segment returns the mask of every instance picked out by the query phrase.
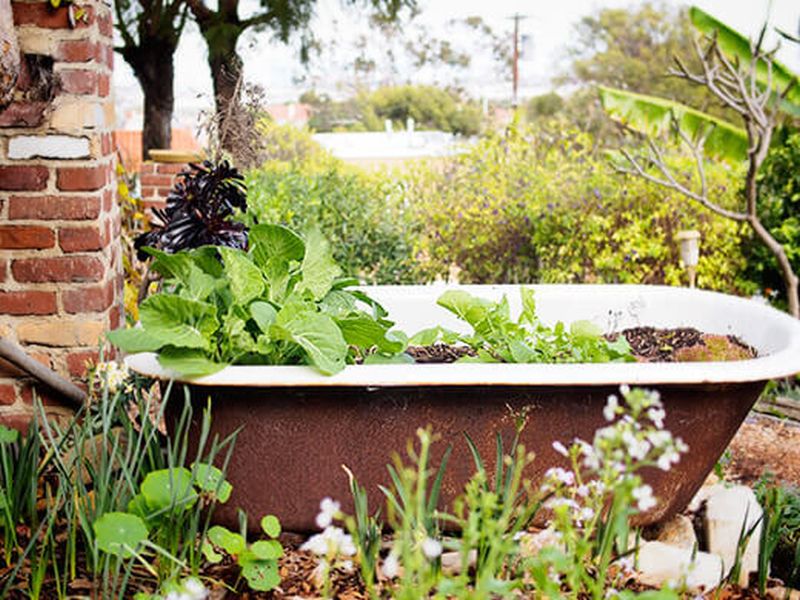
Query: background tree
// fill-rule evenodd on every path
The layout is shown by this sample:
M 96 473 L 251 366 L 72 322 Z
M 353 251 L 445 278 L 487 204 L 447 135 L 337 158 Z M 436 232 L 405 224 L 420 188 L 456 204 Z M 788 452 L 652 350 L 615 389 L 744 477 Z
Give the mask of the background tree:
M 115 49 L 131 67 L 142 89 L 144 100 L 142 143 L 143 159 L 147 160 L 150 149 L 171 148 L 171 124 L 174 107 L 174 55 L 188 15 L 184 0 L 113 0 L 116 16 L 116 26 L 123 44 Z
M 258 12 L 245 17 L 240 10 L 240 0 L 219 0 L 215 10 L 204 0 L 186 0 L 195 20 L 206 43 L 208 54 L 208 63 L 211 71 L 217 115 L 220 121 L 220 132 L 228 131 L 224 124 L 227 115 L 237 108 L 243 62 L 237 50 L 237 44 L 244 33 L 251 29 L 272 31 L 280 41 L 286 43 L 294 33 L 300 36 L 301 58 L 305 59 L 313 39 L 309 26 L 315 7 L 315 0 L 260 0 Z M 415 0 L 346 0 L 349 5 L 364 4 L 369 5 L 378 17 L 390 21 L 396 19 L 403 9 L 415 7 Z M 222 138 L 222 146 L 227 149 L 231 148 L 234 140 Z

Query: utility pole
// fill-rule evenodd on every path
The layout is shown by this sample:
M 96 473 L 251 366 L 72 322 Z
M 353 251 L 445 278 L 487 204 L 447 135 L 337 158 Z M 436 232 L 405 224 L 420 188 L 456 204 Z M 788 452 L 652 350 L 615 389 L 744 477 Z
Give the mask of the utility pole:
M 512 107 L 516 109 L 518 105 L 519 70 L 519 26 L 520 22 L 529 16 L 516 13 L 509 19 L 514 20 L 513 45 L 513 63 L 512 68 L 513 72 Z

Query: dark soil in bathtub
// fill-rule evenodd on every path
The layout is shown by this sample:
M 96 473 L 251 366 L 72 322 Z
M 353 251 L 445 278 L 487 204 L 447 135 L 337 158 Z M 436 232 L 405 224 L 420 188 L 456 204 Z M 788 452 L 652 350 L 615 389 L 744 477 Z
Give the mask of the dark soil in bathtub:
M 619 335 L 624 335 L 632 349 L 633 354 L 639 362 L 682 362 L 743 360 L 755 357 L 757 352 L 733 336 L 706 334 L 693 328 L 659 329 L 652 327 L 638 327 L 624 330 L 620 333 L 607 336 L 610 341 L 614 341 Z M 470 347 L 459 345 L 436 344 L 429 346 L 410 346 L 406 352 L 418 363 L 452 363 L 465 356 L 475 356 L 476 352 Z

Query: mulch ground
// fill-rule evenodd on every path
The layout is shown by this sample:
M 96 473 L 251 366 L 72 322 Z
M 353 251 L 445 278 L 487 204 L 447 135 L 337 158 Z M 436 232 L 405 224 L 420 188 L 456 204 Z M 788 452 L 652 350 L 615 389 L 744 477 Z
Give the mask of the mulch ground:
M 800 485 L 800 423 L 786 419 L 780 419 L 763 414 L 751 413 L 734 438 L 730 446 L 731 460 L 727 468 L 728 477 L 746 484 L 752 484 L 764 475 L 771 474 L 777 481 L 794 485 Z

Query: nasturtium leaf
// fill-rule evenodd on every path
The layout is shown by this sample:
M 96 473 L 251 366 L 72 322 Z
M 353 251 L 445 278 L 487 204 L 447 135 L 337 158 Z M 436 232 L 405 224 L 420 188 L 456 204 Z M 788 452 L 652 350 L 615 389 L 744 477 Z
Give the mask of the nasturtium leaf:
M 196 487 L 203 491 L 214 495 L 217 501 L 221 503 L 227 502 L 230 497 L 233 488 L 231 484 L 226 480 L 221 470 L 214 466 L 204 463 L 192 463 L 192 472 L 195 478 L 194 482 Z
M 277 517 L 273 515 L 267 515 L 262 518 L 260 523 L 263 531 L 269 536 L 273 538 L 277 538 L 281 532 L 281 526 L 279 521 Z
M 223 260 L 225 274 L 230 282 L 234 302 L 239 305 L 245 306 L 250 302 L 264 293 L 264 280 L 260 269 L 254 264 L 246 253 L 240 250 L 220 246 L 219 250 Z
M 240 534 L 232 532 L 225 528 L 220 526 L 214 526 L 209 529 L 207 537 L 209 541 L 230 555 L 237 556 L 242 554 L 246 549 L 246 543 L 244 539 Z
M 148 530 L 144 522 L 139 516 L 122 512 L 109 512 L 101 516 L 93 525 L 97 547 L 104 552 L 124 558 L 129 558 L 148 537 Z
M 137 493 L 129 502 L 127 506 L 127 511 L 146 520 L 149 516 L 150 510 L 144 497 L 141 493 Z
M 273 560 L 253 560 L 247 562 L 242 568 L 242 574 L 245 578 L 252 589 L 258 591 L 267 591 L 272 589 L 280 583 L 280 577 L 278 573 L 278 568 L 277 561 Z
M 331 289 L 334 282 L 341 272 L 332 255 L 329 244 L 322 234 L 316 228 L 307 232 L 305 253 L 301 267 L 302 278 L 298 286 L 298 290 L 309 290 L 313 295 L 315 299 L 322 299 Z
M 4 445 L 8 444 L 12 444 L 16 442 L 19 438 L 19 431 L 10 428 L 0 424 L 0 444 Z
M 193 478 L 191 472 L 183 467 L 178 467 L 159 470 L 148 473 L 141 485 L 141 493 L 144 497 L 149 508 L 154 511 L 164 510 L 173 507 L 189 508 L 197 498 L 197 494 L 193 486 Z
M 334 374 L 344 369 L 348 346 L 337 324 L 329 316 L 314 312 L 309 308 L 305 309 L 299 308 L 295 305 L 287 305 L 278 313 L 275 323 L 271 329 L 272 337 L 291 341 L 302 347 L 308 358 L 309 363 L 325 374 Z
M 210 339 L 219 326 L 216 314 L 216 307 L 210 304 L 163 293 L 148 297 L 139 307 L 140 319 L 147 334 L 167 344 L 178 347 L 210 349 Z
M 161 366 L 187 377 L 200 377 L 213 374 L 225 368 L 228 364 L 216 362 L 208 358 L 202 350 L 189 348 L 178 348 L 171 346 L 167 346 L 159 352 L 158 361 Z
M 264 268 L 268 262 L 277 260 L 286 262 L 302 260 L 305 252 L 305 244 L 301 237 L 289 229 L 280 225 L 268 224 L 261 224 L 250 228 L 248 239 L 251 252 L 255 261 L 260 267 Z
M 207 541 L 202 542 L 201 550 L 203 555 L 211 564 L 216 564 L 222 561 L 223 555 L 217 552 L 213 545 Z
M 270 327 L 274 322 L 277 315 L 276 309 L 268 302 L 256 301 L 251 303 L 249 308 L 251 316 L 263 333 L 268 333 Z
M 272 560 L 280 558 L 283 554 L 283 549 L 280 543 L 276 540 L 261 540 L 253 543 L 250 548 L 251 551 L 255 557 L 261 560 Z
M 110 343 L 127 353 L 151 352 L 155 352 L 165 345 L 163 340 L 153 337 L 140 327 L 112 330 L 106 334 Z

